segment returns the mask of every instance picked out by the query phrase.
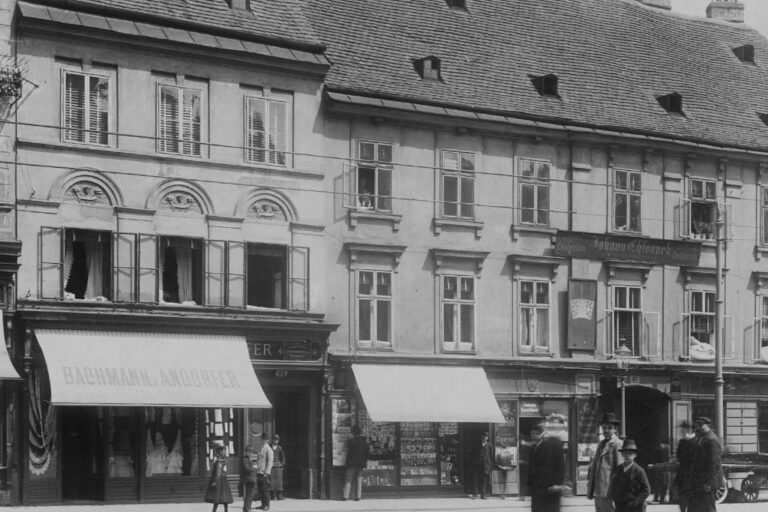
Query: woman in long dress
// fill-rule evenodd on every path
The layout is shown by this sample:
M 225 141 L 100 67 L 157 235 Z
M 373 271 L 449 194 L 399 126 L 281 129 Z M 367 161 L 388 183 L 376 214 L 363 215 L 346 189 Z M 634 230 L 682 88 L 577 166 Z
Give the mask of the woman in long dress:
M 216 512 L 219 504 L 224 504 L 224 512 L 228 512 L 228 504 L 233 503 L 233 497 L 227 479 L 227 471 L 226 460 L 224 454 L 224 446 L 220 445 L 216 445 L 214 449 L 214 458 L 211 476 L 205 495 L 204 501 L 213 504 L 212 512 Z

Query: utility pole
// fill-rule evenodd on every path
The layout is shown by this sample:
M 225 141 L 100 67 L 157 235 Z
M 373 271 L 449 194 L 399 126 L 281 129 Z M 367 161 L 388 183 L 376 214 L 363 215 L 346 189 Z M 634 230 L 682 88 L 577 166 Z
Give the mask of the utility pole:
M 722 278 L 723 272 L 722 253 L 724 241 L 723 235 L 723 228 L 725 223 L 723 217 L 723 207 L 718 203 L 717 208 L 716 231 L 716 291 L 715 304 L 716 308 L 715 315 L 715 372 L 714 383 L 715 387 L 714 404 L 714 410 L 716 430 L 717 435 L 724 440 L 724 383 L 722 363 L 723 355 L 723 303 Z

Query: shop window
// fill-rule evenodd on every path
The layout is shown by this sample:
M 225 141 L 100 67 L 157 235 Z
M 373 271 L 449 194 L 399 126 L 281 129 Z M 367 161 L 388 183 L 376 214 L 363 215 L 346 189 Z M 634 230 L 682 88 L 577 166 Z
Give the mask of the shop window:
M 475 318 L 475 276 L 444 275 L 440 277 L 442 282 L 441 293 L 442 345 L 444 351 L 469 351 L 474 349 L 475 334 L 474 330 Z
M 392 272 L 386 271 L 358 270 L 357 275 L 357 299 L 358 343 L 362 346 L 373 347 L 377 346 L 392 347 Z
M 520 353 L 548 353 L 550 349 L 550 286 L 548 281 L 536 281 L 520 280 Z
M 621 232 L 641 232 L 641 222 L 642 174 L 638 172 L 634 172 L 623 170 L 616 170 L 614 180 L 614 230 Z
M 475 198 L 474 190 L 475 184 L 475 154 L 470 152 L 464 152 L 448 150 L 441 150 L 441 190 L 442 216 L 469 219 L 473 219 Z
M 202 304 L 202 241 L 197 239 L 161 236 L 159 240 L 160 244 L 160 303 L 177 303 L 187 305 Z
M 440 481 L 440 468 L 438 456 L 439 445 L 437 424 L 428 422 L 400 423 L 400 486 L 437 486 Z
M 542 226 L 548 226 L 550 222 L 550 161 L 519 158 L 520 206 L 520 219 L 523 224 L 530 224 Z
M 758 402 L 758 449 L 760 454 L 768 454 L 768 402 Z
M 134 408 L 108 408 L 107 424 L 109 429 L 107 450 L 108 464 L 108 477 L 113 478 L 123 478 L 134 477 L 138 475 L 138 469 L 136 465 L 136 456 L 139 452 L 139 418 Z
M 308 295 L 309 249 L 304 247 L 295 247 L 251 243 L 247 244 L 247 305 L 255 307 L 300 310 L 304 311 L 308 309 Z
M 158 102 L 157 123 L 158 129 L 157 152 L 194 156 L 201 156 L 201 148 L 203 123 L 202 119 L 203 107 L 203 91 L 200 89 L 158 84 Z
M 79 230 L 65 230 L 64 260 L 63 265 L 64 299 L 79 299 L 106 300 L 110 299 L 111 253 L 111 233 L 106 232 Z
M 197 448 L 199 441 L 198 434 L 196 409 L 163 407 L 146 407 L 145 411 L 146 437 L 145 472 L 147 478 L 170 475 L 179 476 L 197 475 L 200 470 Z

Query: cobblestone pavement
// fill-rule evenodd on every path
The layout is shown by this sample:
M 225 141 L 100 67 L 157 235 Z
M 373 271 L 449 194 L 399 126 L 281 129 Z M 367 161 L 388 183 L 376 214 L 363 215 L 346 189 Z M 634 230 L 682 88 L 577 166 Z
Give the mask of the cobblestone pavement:
M 272 502 L 271 512 L 386 512 L 391 511 L 406 512 L 429 511 L 490 511 L 509 510 L 521 512 L 530 510 L 530 501 L 521 501 L 514 497 L 503 500 L 497 497 L 484 500 L 473 500 L 461 498 L 411 498 L 389 499 L 366 499 L 346 502 L 326 500 L 287 500 Z M 55 506 L 18 507 L 8 508 L 9 512 L 102 512 L 210 512 L 212 507 L 205 503 L 185 503 L 181 504 L 134 504 L 124 505 L 78 504 Z M 768 503 L 762 500 L 752 504 L 723 504 L 718 506 L 718 512 L 754 512 L 768 510 Z M 592 502 L 582 497 L 572 497 L 563 499 L 563 512 L 593 512 L 594 508 Z M 675 512 L 679 510 L 677 505 L 667 505 L 649 504 L 646 512 Z M 229 512 L 241 512 L 243 501 L 237 500 L 229 506 Z M 223 507 L 219 506 L 218 512 L 223 512 Z

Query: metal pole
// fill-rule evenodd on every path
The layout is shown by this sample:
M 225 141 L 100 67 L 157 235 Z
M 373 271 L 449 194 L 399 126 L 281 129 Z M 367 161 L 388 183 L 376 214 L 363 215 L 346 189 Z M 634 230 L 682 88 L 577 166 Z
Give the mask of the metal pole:
M 624 439 L 626 438 L 626 396 L 625 392 L 626 386 L 626 376 L 622 374 L 620 378 L 621 390 L 621 438 Z
M 723 438 L 724 432 L 724 399 L 723 395 L 724 383 L 722 363 L 723 351 L 723 324 L 722 320 L 723 312 L 722 279 L 723 269 L 722 265 L 723 233 L 724 220 L 720 206 L 719 204 L 717 208 L 716 233 L 716 292 L 715 303 L 716 307 L 715 324 L 715 374 L 714 381 L 715 387 L 714 408 L 716 428 L 717 435 Z

